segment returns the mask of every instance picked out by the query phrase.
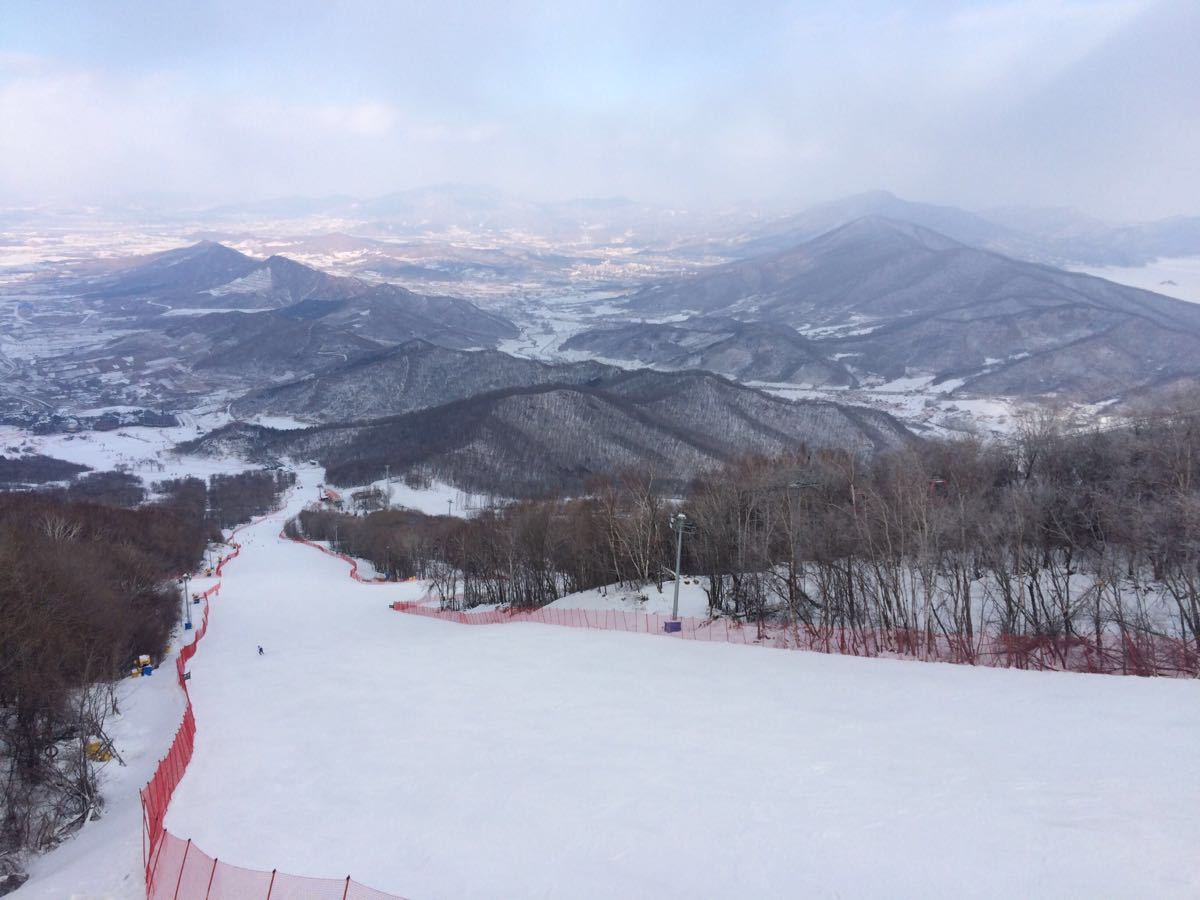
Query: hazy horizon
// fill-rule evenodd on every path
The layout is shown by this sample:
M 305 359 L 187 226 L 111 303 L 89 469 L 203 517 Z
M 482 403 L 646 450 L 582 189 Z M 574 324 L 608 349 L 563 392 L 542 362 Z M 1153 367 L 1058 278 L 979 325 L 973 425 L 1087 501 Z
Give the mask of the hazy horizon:
M 881 188 L 911 200 L 981 209 L 1003 206 L 1073 207 L 1109 220 L 1142 220 L 1200 211 L 1200 5 L 1184 0 L 944 0 L 916 5 L 755 3 L 734 14 L 723 6 L 672 3 L 526 4 L 500 10 L 453 3 L 436 10 L 385 3 L 243 5 L 219 0 L 166 9 L 145 0 L 129 0 L 99 9 L 84 3 L 6 5 L 0 19 L 0 201 L 80 204 L 172 195 L 190 207 L 288 197 L 376 196 L 434 185 L 483 185 L 532 201 L 614 196 L 673 207 L 785 210 Z

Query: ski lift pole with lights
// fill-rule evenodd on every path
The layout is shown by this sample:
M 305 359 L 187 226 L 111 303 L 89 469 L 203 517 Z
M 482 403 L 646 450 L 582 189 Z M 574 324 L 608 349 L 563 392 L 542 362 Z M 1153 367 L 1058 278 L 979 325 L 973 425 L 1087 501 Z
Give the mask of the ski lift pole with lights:
M 192 630 L 193 627 L 191 613 L 191 600 L 189 591 L 190 581 L 190 574 L 185 572 L 177 582 L 183 586 L 183 600 L 186 622 L 185 620 L 184 630 Z
M 679 513 L 669 519 L 670 528 L 676 532 L 677 539 L 674 594 L 671 620 L 664 624 L 664 631 L 668 633 L 676 633 L 681 631 L 681 623 L 679 619 L 679 597 L 680 583 L 682 578 L 681 571 L 682 543 L 684 533 L 694 533 L 696 528 L 695 523 L 691 521 L 683 513 Z

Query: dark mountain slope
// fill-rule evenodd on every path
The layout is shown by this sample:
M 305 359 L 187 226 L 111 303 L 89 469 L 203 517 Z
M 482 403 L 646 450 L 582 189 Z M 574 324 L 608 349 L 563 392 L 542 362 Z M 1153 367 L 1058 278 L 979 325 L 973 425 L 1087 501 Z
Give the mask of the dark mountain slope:
M 368 355 L 305 378 L 259 391 L 234 402 L 232 412 L 243 417 L 258 414 L 295 416 L 321 422 L 371 419 L 400 414 L 439 405 L 489 391 L 551 383 L 584 384 L 614 375 L 618 370 L 595 363 L 550 365 L 489 350 L 471 352 L 442 348 L 425 341 L 415 341 Z
M 364 293 L 342 301 L 309 300 L 290 309 L 292 315 L 319 319 L 327 325 L 344 328 L 381 342 L 400 343 L 415 339 L 426 339 L 445 346 L 463 348 L 492 347 L 501 339 L 514 337 L 520 332 L 506 318 L 485 311 L 465 300 L 448 296 L 418 294 L 391 284 L 376 284 Z
M 246 313 L 233 312 L 183 318 L 162 333 L 179 346 L 193 349 L 189 364 L 194 370 L 211 370 L 247 376 L 277 378 L 293 373 L 313 372 L 380 350 L 381 344 L 344 329 L 334 328 L 317 321 L 296 320 L 280 312 Z
M 803 337 L 792 328 L 773 324 L 748 323 L 720 317 L 699 317 L 672 323 L 635 323 L 593 329 L 574 335 L 561 345 L 560 349 L 586 352 L 603 357 L 629 360 L 670 369 L 701 369 L 727 375 L 742 381 L 786 382 L 816 386 L 853 386 L 857 381 L 844 365 L 825 356 L 814 342 Z
M 707 373 L 663 373 L 645 370 L 622 374 L 600 385 L 547 385 L 494 392 L 399 417 L 352 425 L 331 425 L 291 433 L 235 425 L 212 433 L 186 450 L 316 458 L 326 466 L 329 481 L 340 484 L 362 483 L 380 477 L 388 465 L 394 474 L 418 469 L 469 490 L 522 497 L 547 491 L 582 491 L 593 476 L 638 466 L 676 484 L 734 457 L 752 453 L 773 454 L 801 448 L 840 448 L 864 455 L 914 439 L 903 426 L 886 414 L 829 403 L 787 401 Z
M 169 293 L 187 293 L 203 291 L 226 284 L 244 276 L 259 265 L 259 261 L 218 243 L 203 241 L 192 246 L 165 251 L 91 283 L 89 293 L 115 297 Z
M 844 360 L 856 373 L 891 378 L 916 373 L 967 379 L 963 390 L 977 389 L 971 379 L 1039 353 L 1038 367 L 1022 363 L 1005 383 L 1013 394 L 1058 392 L 1085 399 L 1104 399 L 1115 386 L 1124 392 L 1156 379 L 1200 370 L 1200 307 L 1098 279 L 971 248 L 914 225 L 874 218 L 859 220 L 785 252 L 724 265 L 688 277 L 654 284 L 632 295 L 629 302 L 635 313 L 660 315 L 695 310 L 747 320 L 784 323 L 817 340 L 817 352 Z M 1177 335 L 1169 342 L 1138 342 L 1138 354 L 1119 379 L 1070 374 L 1068 364 L 1052 365 L 1046 353 L 1094 338 L 1101 355 L 1127 355 L 1138 328 Z
M 334 276 L 278 255 L 260 261 L 213 242 L 202 242 L 191 247 L 170 251 L 86 284 L 85 296 L 102 304 L 100 308 L 146 324 L 172 310 L 283 310 L 296 319 L 322 320 L 327 327 L 346 329 L 374 341 L 397 343 L 415 338 L 426 338 L 455 347 L 492 346 L 500 339 L 517 335 L 517 329 L 504 318 L 484 311 L 460 298 L 418 294 L 390 284 L 373 283 L 350 277 Z

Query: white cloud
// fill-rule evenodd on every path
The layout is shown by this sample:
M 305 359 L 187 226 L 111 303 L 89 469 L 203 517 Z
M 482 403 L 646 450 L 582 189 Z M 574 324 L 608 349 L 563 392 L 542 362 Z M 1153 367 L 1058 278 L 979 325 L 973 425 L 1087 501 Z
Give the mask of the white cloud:
M 1200 156 L 1192 110 L 1200 109 L 1200 65 L 1179 49 L 1195 19 L 1195 0 L 952 0 L 948 7 L 848 7 L 821 3 L 748 9 L 740 13 L 647 1 L 576 14 L 568 5 L 485 16 L 423 12 L 414 22 L 385 4 L 369 22 L 326 15 L 322 27 L 337 33 L 322 53 L 321 34 L 272 32 L 261 47 L 245 36 L 233 44 L 198 39 L 171 58 L 164 50 L 149 63 L 112 50 L 85 61 L 0 47 L 0 192 L 45 197 L 151 190 L 201 193 L 220 201 L 282 194 L 377 193 L 438 181 L 483 182 L 543 196 L 624 194 L 673 203 L 759 201 L 792 204 L 871 187 L 967 205 L 1076 203 L 1110 215 L 1158 214 L 1200 207 L 1200 189 L 1188 160 Z M 1109 50 L 1135 36 L 1124 56 Z M 1143 36 L 1144 20 L 1159 23 Z

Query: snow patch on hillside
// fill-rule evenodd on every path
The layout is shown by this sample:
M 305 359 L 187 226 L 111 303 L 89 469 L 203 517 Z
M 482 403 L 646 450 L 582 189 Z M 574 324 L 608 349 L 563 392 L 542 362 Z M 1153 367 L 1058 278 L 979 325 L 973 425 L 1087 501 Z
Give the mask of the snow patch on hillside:
M 272 287 L 273 277 L 271 269 L 264 265 L 253 270 L 246 275 L 207 291 L 211 296 L 222 296 L 235 293 L 255 293 L 268 290 Z
M 601 588 L 567 595 L 549 604 L 549 608 L 570 609 L 605 610 L 611 609 L 651 614 L 670 615 L 673 609 L 675 581 L 669 580 L 664 582 L 661 591 L 653 583 L 640 590 L 631 590 L 618 585 L 611 585 Z M 708 598 L 705 591 L 706 579 L 697 578 L 687 578 L 680 584 L 679 613 L 681 617 L 707 618 L 708 614 Z

